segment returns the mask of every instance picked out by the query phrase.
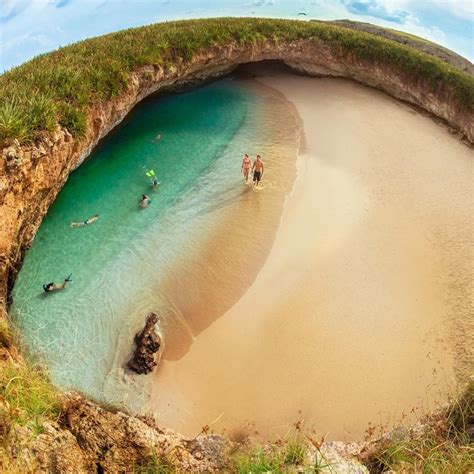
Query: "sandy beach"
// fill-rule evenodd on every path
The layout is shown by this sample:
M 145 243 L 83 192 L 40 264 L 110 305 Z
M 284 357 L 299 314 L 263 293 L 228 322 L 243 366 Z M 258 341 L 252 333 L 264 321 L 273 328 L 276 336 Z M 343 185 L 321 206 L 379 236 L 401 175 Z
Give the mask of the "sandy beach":
M 258 81 L 282 93 L 296 108 L 304 124 L 304 141 L 297 163 L 297 177 L 286 203 L 274 244 L 251 285 L 225 314 L 202 327 L 188 351 L 162 361 L 154 380 L 152 408 L 163 424 L 190 435 L 199 433 L 201 425 L 210 424 L 215 432 L 225 431 L 232 436 L 285 434 L 297 420 L 331 439 L 361 439 L 369 423 L 391 427 L 400 420 L 412 421 L 419 413 L 445 398 L 473 362 L 473 284 L 473 170 L 472 151 L 430 118 L 378 92 L 344 80 L 307 78 L 268 70 L 259 73 Z M 272 170 L 268 167 L 264 180 L 271 180 Z

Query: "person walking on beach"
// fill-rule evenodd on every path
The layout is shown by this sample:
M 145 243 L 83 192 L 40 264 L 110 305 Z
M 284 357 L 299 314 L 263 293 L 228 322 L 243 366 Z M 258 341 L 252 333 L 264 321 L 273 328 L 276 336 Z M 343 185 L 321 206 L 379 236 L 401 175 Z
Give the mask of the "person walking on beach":
M 246 183 L 248 183 L 248 181 L 250 169 L 252 165 L 251 160 L 248 154 L 245 154 L 242 162 L 241 171 L 242 172 Z
M 263 176 L 264 169 L 264 165 L 262 160 L 261 159 L 260 155 L 256 155 L 256 160 L 254 163 L 252 168 L 253 172 L 253 181 L 254 185 L 258 187 L 259 184 Z

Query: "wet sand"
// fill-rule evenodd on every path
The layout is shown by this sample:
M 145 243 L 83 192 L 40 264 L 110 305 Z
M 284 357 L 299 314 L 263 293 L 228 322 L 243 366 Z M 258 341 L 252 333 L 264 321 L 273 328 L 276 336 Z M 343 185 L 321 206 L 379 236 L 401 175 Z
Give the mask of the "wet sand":
M 304 123 L 305 142 L 297 163 L 297 177 L 286 205 L 275 241 L 258 276 L 242 297 L 223 316 L 205 325 L 187 352 L 163 361 L 154 379 L 152 407 L 162 424 L 191 435 L 199 433 L 201 425 L 211 424 L 215 432 L 227 431 L 231 436 L 284 434 L 297 419 L 331 439 L 361 439 L 369 423 L 391 426 L 402 418 L 410 423 L 419 412 L 441 401 L 473 364 L 473 168 L 472 151 L 428 117 L 378 92 L 343 80 L 307 78 L 264 70 L 258 81 L 279 91 L 295 105 Z M 237 280 L 242 269 L 228 259 L 226 266 Z M 203 314 L 203 304 L 196 298 L 187 311 Z M 224 232 L 208 243 L 211 249 L 225 238 Z M 248 226 L 240 241 L 252 238 L 252 226 Z M 204 300 L 211 313 L 215 309 L 213 298 Z M 264 188 L 257 197 L 271 199 Z M 272 170 L 268 168 L 264 180 L 271 180 Z M 207 299 L 208 289 L 202 288 L 202 296 Z M 218 274 L 212 283 L 219 288 Z M 229 236 L 234 230 L 224 226 Z M 252 213 L 252 202 L 246 212 Z

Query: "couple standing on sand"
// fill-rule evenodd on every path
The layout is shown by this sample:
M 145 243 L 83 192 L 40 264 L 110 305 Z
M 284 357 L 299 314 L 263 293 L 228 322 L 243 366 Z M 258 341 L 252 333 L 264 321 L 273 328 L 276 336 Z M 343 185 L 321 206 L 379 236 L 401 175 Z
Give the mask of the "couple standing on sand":
M 257 155 L 255 161 L 252 166 L 252 162 L 248 154 L 245 154 L 242 163 L 241 171 L 243 174 L 246 183 L 248 183 L 250 168 L 253 172 L 253 182 L 255 186 L 258 186 L 263 176 L 264 168 L 263 162 L 261 159 L 260 155 Z

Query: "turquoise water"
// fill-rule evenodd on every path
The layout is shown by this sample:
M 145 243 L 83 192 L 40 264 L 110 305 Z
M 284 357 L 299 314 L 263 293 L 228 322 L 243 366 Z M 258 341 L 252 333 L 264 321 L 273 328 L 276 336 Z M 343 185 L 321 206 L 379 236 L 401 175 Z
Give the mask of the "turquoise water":
M 148 311 L 157 311 L 161 315 L 173 310 L 172 305 L 159 291 L 160 281 L 174 258 L 195 245 L 188 238 L 203 215 L 230 199 L 240 183 L 240 152 L 238 138 L 258 133 L 251 118 L 259 108 L 259 99 L 254 93 L 230 80 L 225 80 L 188 93 L 151 99 L 137 107 L 124 125 L 114 132 L 70 178 L 46 216 L 27 255 L 13 291 L 12 315 L 30 351 L 48 365 L 54 382 L 62 386 L 82 390 L 100 399 L 104 398 L 104 381 L 113 366 L 118 345 L 131 346 L 130 338 Z M 74 281 L 63 291 L 46 295 L 41 284 L 52 281 L 60 282 L 71 273 Z M 83 220 L 97 213 L 100 220 L 89 226 L 71 229 L 70 222 Z M 146 168 L 153 168 L 162 184 L 153 191 L 145 174 Z M 137 200 L 146 192 L 152 201 L 148 208 L 140 210 Z M 159 132 L 162 140 L 154 140 Z

